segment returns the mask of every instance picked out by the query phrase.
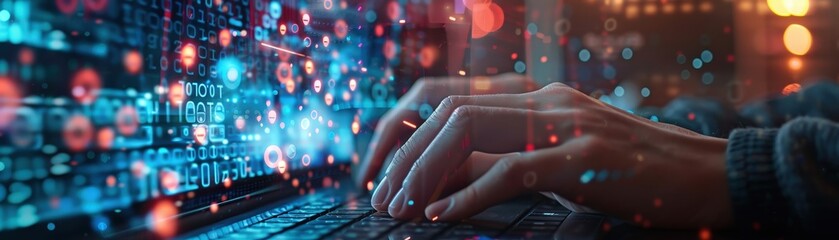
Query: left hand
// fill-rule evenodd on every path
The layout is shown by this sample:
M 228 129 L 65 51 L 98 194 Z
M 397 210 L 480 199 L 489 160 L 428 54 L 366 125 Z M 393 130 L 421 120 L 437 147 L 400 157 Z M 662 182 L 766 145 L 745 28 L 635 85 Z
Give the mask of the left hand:
M 671 125 L 649 121 L 600 102 L 564 85 L 556 83 L 531 93 L 475 96 L 454 96 L 447 98 L 397 152 L 379 189 L 402 180 L 401 190 L 374 193 L 374 199 L 387 199 L 391 216 L 404 219 L 423 216 L 438 220 L 455 220 L 469 217 L 489 207 L 528 191 L 542 191 L 555 193 L 564 198 L 604 213 L 646 225 L 683 228 L 728 226 L 732 223 L 724 159 L 726 140 L 703 136 Z M 470 154 L 477 151 L 496 154 L 522 152 L 509 155 L 496 162 L 485 174 L 464 188 L 450 186 L 459 182 L 459 173 Z M 377 194 L 390 194 L 383 198 Z

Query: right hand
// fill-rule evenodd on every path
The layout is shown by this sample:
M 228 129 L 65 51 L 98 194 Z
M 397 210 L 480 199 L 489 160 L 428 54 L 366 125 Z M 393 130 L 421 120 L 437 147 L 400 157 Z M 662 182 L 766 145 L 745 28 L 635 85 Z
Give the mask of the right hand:
M 424 121 L 416 109 L 423 104 L 428 104 L 435 108 L 439 105 L 442 100 L 451 95 L 476 95 L 510 93 L 521 93 L 528 92 L 538 89 L 537 84 L 527 77 L 523 75 L 509 73 L 488 77 L 453 77 L 425 78 L 418 80 L 406 94 L 400 99 L 395 107 L 387 112 L 379 121 L 369 146 L 366 156 L 359 164 L 359 170 L 355 176 L 355 183 L 362 189 L 367 189 L 367 184 L 373 180 L 380 171 L 389 152 L 397 146 L 400 139 L 407 139 L 416 129 L 406 126 L 403 121 L 419 125 Z M 393 182 L 401 183 L 401 179 Z

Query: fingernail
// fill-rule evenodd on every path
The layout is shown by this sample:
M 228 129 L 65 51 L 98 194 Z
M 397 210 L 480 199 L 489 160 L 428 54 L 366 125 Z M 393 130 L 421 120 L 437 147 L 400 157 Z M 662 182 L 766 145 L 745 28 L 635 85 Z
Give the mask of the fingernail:
M 450 197 L 448 199 L 448 203 L 440 201 L 433 204 L 428 207 L 426 216 L 430 218 L 432 221 L 436 221 L 439 219 L 446 220 L 449 212 L 453 209 L 454 205 L 454 198 Z
M 390 186 L 389 181 L 387 181 L 387 177 L 384 177 L 380 183 L 380 184 L 376 189 L 373 194 L 371 200 L 372 205 L 375 209 L 380 210 L 383 206 L 386 197 L 389 192 Z
M 388 212 L 389 212 L 391 216 L 398 215 L 403 209 L 405 204 L 407 204 L 406 202 L 406 198 L 404 195 L 404 188 L 401 188 L 397 193 L 394 198 L 391 202 L 389 206 Z

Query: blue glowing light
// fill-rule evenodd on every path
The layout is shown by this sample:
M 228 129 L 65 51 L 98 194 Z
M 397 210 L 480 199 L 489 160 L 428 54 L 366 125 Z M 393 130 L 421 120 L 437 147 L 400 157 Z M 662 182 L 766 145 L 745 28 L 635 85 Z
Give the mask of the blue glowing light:
M 603 70 L 603 75 L 605 79 L 613 79 L 615 78 L 617 73 L 615 68 L 614 67 L 610 65 L 606 65 Z
M 587 62 L 590 60 L 591 56 L 591 52 L 587 49 L 582 49 L 579 53 L 579 59 L 583 62 Z
M 596 172 L 593 170 L 590 169 L 586 171 L 580 176 L 580 182 L 584 184 L 591 182 L 591 180 L 595 178 Z
M 615 96 L 620 97 L 622 97 L 625 93 L 625 89 L 621 86 L 617 86 L 614 90 L 613 92 Z
M 644 97 L 649 97 L 651 93 L 650 89 L 646 87 L 645 87 L 641 89 L 641 95 Z
M 606 170 L 604 169 L 599 172 L 596 177 L 598 182 L 602 182 L 608 179 L 609 174 L 608 170 Z
M 527 27 L 527 31 L 531 34 L 534 34 L 538 33 L 538 26 L 534 23 L 529 23 Z
M 701 80 L 703 84 L 708 85 L 712 84 L 714 81 L 714 76 L 712 73 L 708 72 L 707 72 L 702 75 Z
M 374 11 L 370 10 L 366 12 L 365 17 L 365 18 L 367 21 L 372 23 L 372 22 L 376 21 L 377 17 L 377 15 Z
M 409 206 L 413 206 L 414 205 L 414 201 L 413 200 L 409 200 L 408 203 Z
M 695 58 L 694 60 L 693 58 L 692 64 L 693 68 L 698 69 L 700 69 L 703 65 L 703 61 L 701 59 L 697 58 Z
M 526 69 L 526 65 L 525 63 L 521 61 L 517 61 L 514 65 L 514 68 L 516 72 L 520 73 L 524 73 Z
M 712 52 L 708 50 L 704 50 L 701 54 L 701 57 L 702 61 L 706 63 L 710 63 L 713 59 L 713 54 Z
M 237 59 L 233 57 L 228 57 L 220 60 L 217 64 L 217 74 L 225 86 L 230 89 L 236 89 L 241 83 L 243 78 L 244 78 L 243 74 L 245 71 L 243 64 Z
M 689 79 L 691 75 L 689 71 L 685 69 L 686 70 L 682 70 L 680 75 L 681 79 L 685 80 Z
M 628 60 L 629 60 L 633 57 L 634 53 L 632 49 L 630 48 L 624 48 L 622 51 L 621 56 L 622 54 L 623 59 Z
M 47 224 L 47 228 L 50 232 L 51 231 L 55 230 L 56 227 L 54 223 L 51 222 Z
M 10 16 L 11 16 L 9 11 L 4 9 L 5 10 L 0 10 L 0 21 L 5 22 L 9 20 L 10 20 Z
M 656 116 L 654 115 L 650 117 L 650 120 L 654 122 L 659 122 L 659 118 Z

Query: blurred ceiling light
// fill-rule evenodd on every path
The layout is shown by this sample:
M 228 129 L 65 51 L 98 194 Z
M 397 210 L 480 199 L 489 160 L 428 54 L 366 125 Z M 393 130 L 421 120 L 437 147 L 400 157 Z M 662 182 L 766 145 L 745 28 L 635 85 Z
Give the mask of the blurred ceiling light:
M 786 48 L 790 53 L 797 55 L 804 55 L 810 50 L 812 43 L 812 37 L 810 31 L 805 27 L 801 25 L 797 24 L 790 24 L 786 29 L 783 36 L 783 41 Z
M 805 16 L 809 10 L 810 4 L 810 0 L 767 0 L 767 4 L 770 10 L 777 15 L 785 17 L 788 16 Z

